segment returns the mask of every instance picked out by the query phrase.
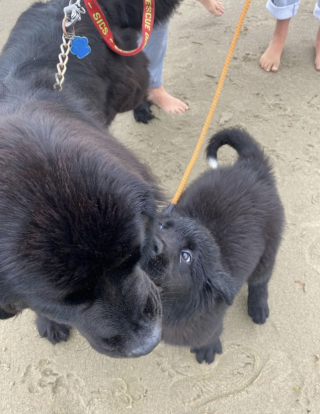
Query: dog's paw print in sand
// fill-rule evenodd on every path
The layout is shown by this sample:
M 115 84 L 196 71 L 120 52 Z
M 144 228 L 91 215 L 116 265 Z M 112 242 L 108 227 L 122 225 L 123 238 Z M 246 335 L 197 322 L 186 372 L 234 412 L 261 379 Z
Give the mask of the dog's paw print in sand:
M 1 354 L 0 367 L 0 374 L 1 372 L 2 371 L 7 372 L 11 370 L 10 355 L 10 353 L 6 353 L 7 349 L 5 346 L 1 351 L 0 349 Z
M 116 378 L 111 380 L 109 387 L 108 392 L 111 393 L 111 397 L 119 401 L 128 408 L 132 408 L 138 403 L 143 401 L 146 397 L 148 390 L 140 383 L 139 379 L 135 378 Z
M 167 346 L 163 349 L 161 344 L 157 350 L 153 351 L 156 358 L 155 360 L 158 368 L 171 379 L 174 381 L 182 378 L 187 377 L 198 374 L 201 375 L 201 367 L 197 364 L 195 364 L 195 360 L 192 356 L 190 359 L 190 352 L 188 348 L 173 347 Z
M 320 230 L 320 221 L 311 221 L 302 224 L 297 230 L 298 231 L 297 238 L 299 242 L 303 249 L 305 258 L 305 263 L 312 268 L 317 272 L 320 273 L 320 236 L 319 238 Z
M 282 407 L 287 407 L 291 406 L 298 392 L 299 384 L 301 384 L 301 374 L 297 372 L 288 354 L 281 351 L 272 351 L 260 361 L 257 355 L 249 349 L 237 345 L 230 348 L 226 355 L 229 361 L 221 359 L 223 364 L 219 370 L 219 364 L 213 368 L 217 370 L 216 374 L 213 372 L 205 378 L 206 384 L 201 386 L 201 389 L 194 387 L 194 393 L 198 391 L 198 398 L 185 402 L 186 411 L 195 414 L 228 414 L 232 412 L 229 403 L 230 399 L 224 398 L 238 393 L 238 400 L 240 405 L 242 401 L 246 407 L 246 400 L 252 407 L 252 412 L 263 413 L 271 413 L 275 412 L 275 407 L 279 408 L 278 412 L 285 412 Z M 268 390 L 268 399 L 255 398 L 264 395 L 266 390 Z M 287 390 L 286 394 L 279 392 L 279 390 Z M 235 361 L 239 358 L 238 363 Z M 201 382 L 200 376 L 198 381 Z
M 209 374 L 205 375 L 190 377 L 176 381 L 171 389 L 172 395 L 176 395 L 185 406 L 199 407 L 216 399 L 243 391 L 247 387 L 260 375 L 260 365 L 258 356 L 249 349 L 239 346 L 234 346 L 223 354 L 219 359 L 216 365 L 213 366 Z
M 54 395 L 58 393 L 62 389 L 68 389 L 68 384 L 66 378 L 62 375 L 55 371 L 50 361 L 44 359 L 39 361 L 37 365 L 28 365 L 23 374 L 21 382 L 27 386 L 29 392 L 33 394 L 40 394 L 44 393 L 48 391 Z
M 312 196 L 311 200 L 312 204 L 316 204 L 320 203 L 320 192 L 315 192 Z
M 309 265 L 319 273 L 320 273 L 320 237 L 316 237 L 311 243 L 308 247 L 307 249 L 306 256 L 306 261 L 308 265 Z
M 295 387 L 295 399 L 298 406 L 304 408 L 304 412 L 309 413 L 314 413 L 319 412 L 320 402 L 320 355 L 312 355 L 312 360 L 301 369 L 303 379 L 299 385 Z
M 249 53 L 245 53 L 242 57 L 242 61 L 246 63 L 251 62 L 255 62 L 256 60 L 256 55 L 254 54 Z
M 217 364 L 210 368 L 210 373 L 183 379 L 176 381 L 171 388 L 172 396 L 178 396 L 180 402 L 187 406 L 196 407 L 200 407 L 216 399 L 240 392 L 253 383 L 260 373 L 260 364 L 258 356 L 250 350 L 241 346 L 234 346 L 226 352 L 218 359 Z
M 31 394 L 43 395 L 48 401 L 52 401 L 52 408 L 58 412 L 64 414 L 65 407 L 72 405 L 75 409 L 75 410 L 85 414 L 89 414 L 93 413 L 97 407 L 96 404 L 98 400 L 89 392 L 83 380 L 82 380 L 72 373 L 60 374 L 54 367 L 51 361 L 44 359 L 33 365 L 28 365 L 21 377 L 21 383 L 25 385 L 30 393 Z
M 307 101 L 307 105 L 311 107 L 309 108 L 318 109 L 316 110 L 320 109 L 320 96 L 319 94 L 315 94 L 312 98 Z
M 169 378 L 175 378 L 177 373 L 175 371 L 167 358 L 158 358 L 156 361 L 156 363 L 160 370 L 167 375 L 168 375 Z
M 159 367 L 161 371 L 167 375 L 171 379 L 178 379 L 183 377 L 187 377 L 194 374 L 194 359 L 192 358 L 190 359 L 190 363 L 186 362 L 185 358 L 178 358 L 174 360 L 167 358 L 163 357 L 163 358 L 159 357 L 156 361 L 157 366 Z M 195 368 L 198 368 L 197 364 Z M 188 357 L 189 359 L 189 354 Z

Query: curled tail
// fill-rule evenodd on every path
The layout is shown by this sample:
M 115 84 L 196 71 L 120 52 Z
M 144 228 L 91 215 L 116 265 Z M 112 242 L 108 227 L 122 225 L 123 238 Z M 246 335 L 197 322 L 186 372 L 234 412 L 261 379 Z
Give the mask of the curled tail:
M 248 161 L 252 167 L 256 166 L 259 170 L 263 166 L 270 170 L 268 159 L 265 155 L 263 150 L 256 140 L 249 135 L 245 130 L 238 128 L 231 128 L 229 129 L 224 129 L 212 136 L 207 147 L 207 159 L 208 163 L 211 168 L 217 168 L 218 165 L 217 160 L 217 152 L 220 147 L 224 145 L 229 145 L 237 151 L 239 161 Z

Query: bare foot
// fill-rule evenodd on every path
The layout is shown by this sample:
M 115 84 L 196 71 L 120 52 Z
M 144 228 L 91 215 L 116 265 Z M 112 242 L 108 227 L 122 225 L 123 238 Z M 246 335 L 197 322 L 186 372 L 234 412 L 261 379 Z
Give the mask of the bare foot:
M 285 43 L 289 27 L 290 19 L 283 20 L 277 20 L 276 26 L 273 37 L 268 47 L 260 59 L 260 65 L 264 70 L 268 71 L 277 72 L 279 68 L 280 64 L 281 56 Z
M 205 6 L 208 11 L 216 16 L 221 16 L 224 12 L 224 7 L 220 1 L 216 0 L 197 0 L 199 1 Z
M 163 110 L 169 113 L 183 113 L 188 110 L 189 110 L 189 106 L 180 100 L 167 93 L 163 86 L 157 88 L 153 88 L 148 90 L 148 99 L 149 99 Z
M 317 34 L 315 44 L 315 49 L 316 55 L 315 64 L 316 70 L 320 71 L 320 29 L 319 27 Z
M 275 39 L 273 38 L 265 52 L 261 57 L 260 62 L 260 66 L 266 71 L 270 71 L 277 72 L 279 68 L 280 64 L 280 60 L 284 45 L 284 43 L 282 44 Z

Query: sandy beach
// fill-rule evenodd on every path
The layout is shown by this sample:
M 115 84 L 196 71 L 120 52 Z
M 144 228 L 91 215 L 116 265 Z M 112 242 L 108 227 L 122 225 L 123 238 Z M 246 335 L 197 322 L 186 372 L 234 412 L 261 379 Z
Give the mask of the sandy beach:
M 40 338 L 34 323 L 35 314 L 28 309 L 17 318 L 0 322 L 0 413 L 5 414 L 226 414 L 318 414 L 320 409 L 320 125 L 320 74 L 314 68 L 314 40 L 320 23 L 313 15 L 314 1 L 302 1 L 298 14 L 292 21 L 280 69 L 277 74 L 264 72 L 259 65 L 259 58 L 269 43 L 274 27 L 274 20 L 265 7 L 265 1 L 252 2 L 239 39 L 219 102 L 207 136 L 224 127 L 239 125 L 244 127 L 261 143 L 273 162 L 279 190 L 286 211 L 286 228 L 269 291 L 270 316 L 264 326 L 255 325 L 246 312 L 247 288 L 242 289 L 227 314 L 221 339 L 224 352 L 218 356 L 212 365 L 198 364 L 189 349 L 161 344 L 148 356 L 134 360 L 115 360 L 96 353 L 78 333 L 73 331 L 69 341 L 55 346 Z M 170 115 L 153 106 L 157 118 L 147 126 L 135 123 L 132 112 L 119 116 L 111 127 L 111 132 L 152 168 L 170 198 L 176 190 L 203 126 L 244 1 L 222 0 L 226 11 L 220 19 L 210 15 L 196 0 L 185 0 L 171 21 L 169 46 L 165 63 L 164 84 L 167 91 L 190 104 L 190 111 L 184 114 Z M 3 46 L 18 16 L 31 4 L 32 0 L 17 0 L 11 3 L 0 0 L 0 49 Z M 224 147 L 219 153 L 220 163 L 233 162 L 235 153 Z M 207 168 L 202 151 L 191 178 Z

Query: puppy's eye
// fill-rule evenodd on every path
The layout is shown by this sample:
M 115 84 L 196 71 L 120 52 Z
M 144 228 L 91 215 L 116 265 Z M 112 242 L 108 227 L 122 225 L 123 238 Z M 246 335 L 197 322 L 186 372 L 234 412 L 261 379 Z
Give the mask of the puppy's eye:
M 181 255 L 181 259 L 188 264 L 190 264 L 192 260 L 192 256 L 190 252 L 186 251 L 182 251 Z
M 161 229 L 163 229 L 163 224 L 161 222 L 159 225 L 160 230 Z

